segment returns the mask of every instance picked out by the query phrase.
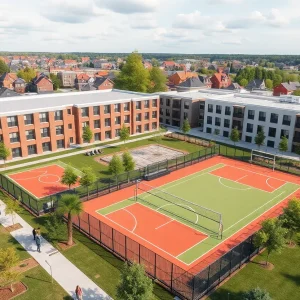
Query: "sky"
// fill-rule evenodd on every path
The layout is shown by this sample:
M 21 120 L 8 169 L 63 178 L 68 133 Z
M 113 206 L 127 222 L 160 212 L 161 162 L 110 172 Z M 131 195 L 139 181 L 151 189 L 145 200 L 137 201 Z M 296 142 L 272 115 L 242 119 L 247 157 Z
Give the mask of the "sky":
M 0 51 L 31 51 L 54 52 L 115 52 L 119 53 L 136 51 L 151 53 L 198 53 L 287 54 L 300 54 L 300 0 L 142 0 L 0 0 Z

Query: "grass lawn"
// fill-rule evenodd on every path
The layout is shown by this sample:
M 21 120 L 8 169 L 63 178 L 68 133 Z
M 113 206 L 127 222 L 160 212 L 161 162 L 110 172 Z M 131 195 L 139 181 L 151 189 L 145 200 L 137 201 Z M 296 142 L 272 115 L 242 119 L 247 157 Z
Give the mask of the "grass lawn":
M 226 299 L 235 300 L 240 300 L 242 293 L 257 286 L 268 291 L 273 300 L 296 300 L 300 299 L 300 247 L 298 246 L 294 248 L 284 248 L 281 254 L 271 254 L 270 258 L 270 262 L 274 264 L 275 268 L 271 271 L 263 269 L 258 263 L 265 260 L 266 254 L 265 252 L 256 257 L 253 262 L 250 263 L 216 291 L 207 299 L 214 300 L 222 300 Z
M 16 299 L 28 300 L 39 299 L 55 299 L 59 300 L 64 299 L 71 299 L 63 288 L 56 282 L 51 283 L 51 276 L 41 267 L 39 266 L 34 268 L 23 273 L 21 277 L 21 281 L 28 287 L 28 290 L 23 294 L 15 298 Z M 3 249 L 10 247 L 16 248 L 16 252 L 19 256 L 21 261 L 30 257 L 31 257 L 17 241 L 0 225 L 0 248 Z

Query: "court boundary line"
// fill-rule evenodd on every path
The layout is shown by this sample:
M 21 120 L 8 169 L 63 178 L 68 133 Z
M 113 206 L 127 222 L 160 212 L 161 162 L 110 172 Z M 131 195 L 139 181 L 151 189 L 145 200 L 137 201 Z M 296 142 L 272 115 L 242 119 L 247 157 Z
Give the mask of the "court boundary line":
M 170 219 L 169 221 L 155 228 L 155 230 L 156 230 L 174 221 L 174 219 Z
M 239 191 L 244 191 L 253 190 L 253 187 L 251 187 L 247 185 L 231 180 L 214 174 L 210 173 L 208 174 L 211 175 L 212 175 L 218 178 L 219 183 L 224 187 L 227 188 Z M 225 185 L 221 180 L 221 179 L 225 179 L 232 182 L 246 186 L 248 187 L 244 189 L 232 187 Z
M 109 206 L 99 209 L 94 212 L 96 212 L 101 215 L 108 215 L 112 213 L 123 209 L 124 208 L 126 208 L 135 204 L 137 203 L 135 202 L 121 208 L 119 208 L 113 211 L 106 214 L 103 214 L 98 211 L 105 209 L 110 206 L 118 204 L 121 202 L 116 202 L 118 203 L 115 203 Z
M 134 220 L 134 224 L 135 222 L 133 230 L 130 232 L 134 232 L 138 224 L 138 222 L 135 215 L 131 212 L 128 210 L 124 208 L 122 210 L 126 212 L 132 216 Z
M 200 244 L 210 237 L 210 236 L 205 234 L 206 237 L 202 240 L 193 246 L 184 251 L 177 256 L 177 258 L 185 253 L 189 251 L 193 248 Z M 198 260 L 200 257 L 202 256 L 198 257 Z

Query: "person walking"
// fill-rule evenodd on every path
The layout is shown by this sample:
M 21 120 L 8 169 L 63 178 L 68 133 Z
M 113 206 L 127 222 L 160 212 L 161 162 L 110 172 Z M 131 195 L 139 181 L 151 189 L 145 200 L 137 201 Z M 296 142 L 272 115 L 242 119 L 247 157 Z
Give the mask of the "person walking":
M 40 248 L 41 244 L 41 236 L 40 235 L 36 235 L 36 239 L 34 240 L 36 240 L 37 250 L 39 252 L 41 252 Z
M 83 298 L 82 299 L 83 294 L 82 290 L 79 285 L 77 285 L 75 291 L 76 296 L 77 300 L 82 300 Z
M 36 236 L 37 232 L 35 228 L 34 227 L 32 232 L 34 240 L 36 239 Z

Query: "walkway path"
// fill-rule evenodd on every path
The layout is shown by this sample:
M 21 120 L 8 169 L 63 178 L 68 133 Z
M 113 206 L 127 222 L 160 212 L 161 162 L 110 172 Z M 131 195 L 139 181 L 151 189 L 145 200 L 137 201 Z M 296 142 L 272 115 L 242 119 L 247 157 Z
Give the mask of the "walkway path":
M 100 288 L 82 272 L 48 242 L 42 238 L 41 249 L 41 253 L 36 251 L 36 245 L 33 239 L 32 232 L 33 228 L 18 215 L 16 213 L 15 218 L 15 223 L 19 223 L 24 227 L 10 233 L 25 249 L 51 276 L 50 268 L 47 262 L 51 265 L 54 279 L 67 291 L 67 293 L 75 299 L 75 292 L 76 285 L 80 285 L 83 291 L 83 298 L 86 300 L 108 300 L 112 299 Z M 4 211 L 5 205 L 0 199 L 0 208 L 1 212 L 0 219 L 0 223 L 5 227 L 12 226 L 12 219 L 11 215 L 5 215 Z

